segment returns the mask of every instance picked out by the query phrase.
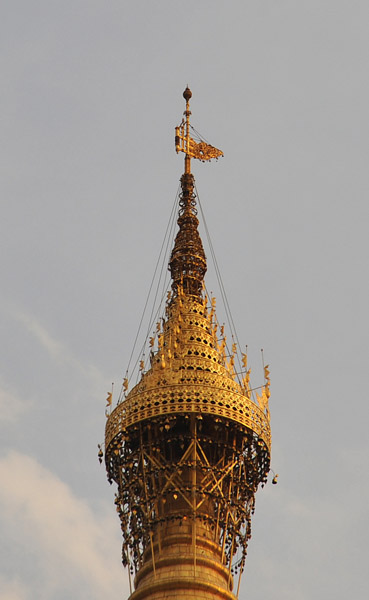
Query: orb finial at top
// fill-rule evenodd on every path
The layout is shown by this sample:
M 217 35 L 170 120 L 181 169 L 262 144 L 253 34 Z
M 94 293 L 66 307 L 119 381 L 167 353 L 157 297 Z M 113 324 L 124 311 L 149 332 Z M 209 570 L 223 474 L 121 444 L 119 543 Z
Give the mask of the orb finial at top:
M 183 91 L 183 96 L 187 102 L 191 99 L 192 95 L 192 93 L 190 89 L 187 84 L 187 86 L 184 92 Z

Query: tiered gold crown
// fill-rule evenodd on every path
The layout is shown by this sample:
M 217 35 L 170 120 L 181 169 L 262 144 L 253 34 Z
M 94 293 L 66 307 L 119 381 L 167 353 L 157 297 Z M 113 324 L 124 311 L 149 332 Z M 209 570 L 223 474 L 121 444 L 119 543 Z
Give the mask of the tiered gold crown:
M 173 416 L 177 414 L 192 413 L 199 415 L 211 415 L 233 421 L 255 433 L 270 452 L 271 440 L 269 417 L 265 396 L 257 403 L 253 401 L 251 389 L 247 383 L 247 377 L 240 384 L 236 378 L 234 364 L 234 355 L 227 356 L 226 338 L 217 336 L 218 326 L 215 315 L 214 306 L 209 309 L 207 298 L 204 299 L 186 294 L 182 287 L 175 287 L 178 294 L 167 306 L 167 315 L 162 330 L 157 332 L 158 350 L 151 355 L 151 368 L 143 374 L 140 381 L 128 394 L 124 401 L 113 411 L 108 420 L 106 430 L 106 442 L 108 446 L 120 431 L 159 415 Z

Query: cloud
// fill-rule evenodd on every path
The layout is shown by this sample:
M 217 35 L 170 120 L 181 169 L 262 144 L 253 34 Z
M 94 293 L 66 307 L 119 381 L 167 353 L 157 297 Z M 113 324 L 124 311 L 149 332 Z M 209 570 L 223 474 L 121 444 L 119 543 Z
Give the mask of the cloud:
M 0 524 L 13 545 L 17 545 L 18 551 L 25 558 L 19 563 L 20 580 L 22 576 L 23 561 L 26 569 L 28 556 L 32 554 L 32 577 L 24 571 L 24 578 L 31 587 L 30 597 L 37 597 L 41 600 L 55 598 L 60 598 L 58 594 L 62 591 L 75 597 L 95 599 L 106 597 L 113 598 L 128 594 L 124 580 L 124 571 L 119 562 L 119 548 L 113 547 L 112 541 L 117 541 L 119 526 L 114 514 L 101 516 L 94 513 L 85 501 L 76 497 L 66 484 L 32 458 L 16 452 L 12 452 L 0 460 L 0 503 L 1 511 Z M 14 581 L 9 576 L 0 580 L 0 589 L 7 600 L 23 600 L 27 598 L 24 581 Z M 78 589 L 82 590 L 76 595 Z
M 37 317 L 22 310 L 9 308 L 13 318 L 22 324 L 26 329 L 37 341 L 54 361 L 60 365 L 65 365 L 72 368 L 92 382 L 92 387 L 98 389 L 106 386 L 106 380 L 101 373 L 98 368 L 90 364 L 86 364 L 77 358 L 67 346 L 53 337 L 50 333 Z
M 63 362 L 69 357 L 65 347 L 59 342 L 54 339 L 40 322 L 33 316 L 21 311 L 14 311 L 13 316 L 25 326 L 29 332 L 33 334 L 39 342 L 52 358 Z
M 0 422 L 7 423 L 16 421 L 19 416 L 27 409 L 26 405 L 20 399 L 0 378 Z
M 0 596 L 2 600 L 27 600 L 29 597 L 26 588 L 18 581 L 14 579 L 12 580 L 6 580 L 0 576 Z

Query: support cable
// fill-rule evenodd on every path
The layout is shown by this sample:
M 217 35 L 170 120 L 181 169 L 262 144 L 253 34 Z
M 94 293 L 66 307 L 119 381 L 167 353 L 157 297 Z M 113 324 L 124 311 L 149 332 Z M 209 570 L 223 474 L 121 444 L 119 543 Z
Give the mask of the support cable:
M 218 264 L 208 228 L 198 191 L 195 184 L 195 189 L 197 197 L 201 215 L 210 251 L 213 262 L 216 275 L 220 290 L 221 296 L 225 310 L 226 316 L 228 320 L 230 327 L 232 339 L 236 341 L 238 348 L 241 348 L 229 304 L 222 279 L 220 269 Z M 241 371 L 242 369 L 239 354 L 237 352 L 237 359 Z M 227 344 L 227 348 L 229 352 L 229 349 Z M 254 393 L 253 398 L 255 402 Z
M 169 233 L 173 228 L 173 223 L 174 219 L 173 216 L 178 203 L 179 194 L 180 186 L 178 188 L 175 198 L 167 225 L 163 241 L 160 250 L 159 255 L 151 282 L 138 328 L 131 353 L 128 363 L 127 370 L 128 375 L 131 364 L 132 358 L 134 354 L 144 318 L 153 287 L 156 276 L 162 255 L 166 239 L 167 240 L 165 253 L 167 253 L 170 238 Z M 155 299 L 153 306 L 150 317 L 150 321 L 151 321 L 156 299 L 158 287 L 155 295 Z M 161 274 L 162 273 L 163 265 L 165 261 L 164 259 L 162 262 Z M 148 332 L 146 335 L 145 342 L 146 342 L 148 336 Z M 120 401 L 122 394 L 121 392 L 118 402 Z M 151 322 L 148 328 L 151 328 Z M 138 361 L 136 361 L 136 366 Z

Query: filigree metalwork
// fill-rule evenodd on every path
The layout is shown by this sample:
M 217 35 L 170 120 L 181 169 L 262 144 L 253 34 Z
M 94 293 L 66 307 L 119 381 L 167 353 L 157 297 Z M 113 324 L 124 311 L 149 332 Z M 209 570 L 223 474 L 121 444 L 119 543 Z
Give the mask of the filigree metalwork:
M 246 555 L 247 543 L 251 535 L 251 516 L 254 506 L 254 496 L 259 482 L 264 482 L 269 468 L 269 454 L 264 443 L 246 427 L 236 426 L 234 422 L 224 419 L 214 419 L 212 415 L 194 416 L 179 414 L 170 417 L 160 416 L 121 432 L 112 440 L 108 453 L 107 462 L 109 477 L 118 483 L 117 510 L 121 519 L 124 542 L 124 564 L 133 563 L 137 572 L 142 565 L 143 554 L 150 542 L 150 532 L 157 532 L 163 522 L 195 517 L 209 524 L 212 532 L 212 540 L 223 547 L 227 563 L 231 562 L 237 551 L 241 549 L 241 559 L 236 568 L 243 566 Z
M 180 285 L 186 294 L 194 295 L 200 298 L 202 291 L 204 278 L 207 268 L 205 255 L 201 239 L 198 230 L 198 220 L 196 216 L 196 197 L 194 191 L 194 179 L 192 173 L 186 174 L 186 173 L 181 176 L 181 184 L 180 205 L 178 221 L 179 228 L 169 262 L 169 268 L 171 272 L 172 282 L 172 287 L 175 296 Z
M 186 122 L 184 119 L 178 127 L 176 127 L 175 138 L 175 144 L 177 153 L 181 151 L 191 157 L 203 161 L 201 162 L 209 161 L 212 159 L 217 159 L 225 155 L 222 151 L 203 141 L 197 142 L 192 138 L 187 135 L 186 128 Z

